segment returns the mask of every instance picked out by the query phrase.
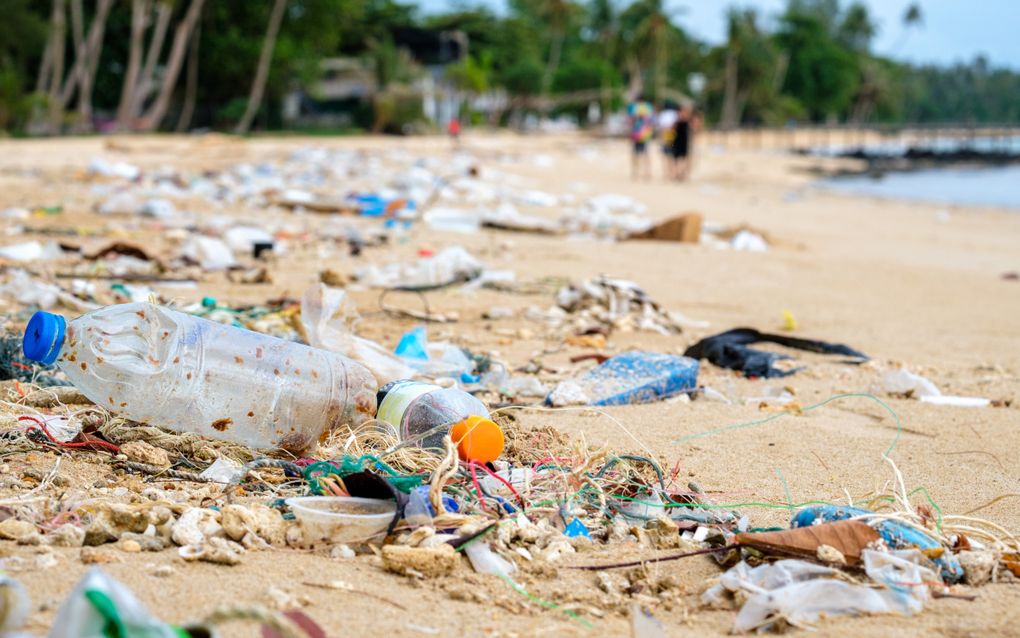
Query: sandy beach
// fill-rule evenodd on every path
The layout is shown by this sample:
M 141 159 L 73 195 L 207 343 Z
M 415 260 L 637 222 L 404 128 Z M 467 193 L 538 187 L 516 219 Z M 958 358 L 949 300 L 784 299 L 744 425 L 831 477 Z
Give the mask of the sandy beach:
M 209 295 L 226 304 L 260 303 L 282 296 L 299 297 L 325 267 L 348 274 L 360 265 L 412 258 L 420 250 L 462 245 L 492 268 L 514 270 L 518 281 L 579 280 L 603 274 L 635 281 L 664 307 L 708 324 L 669 337 L 645 332 L 613 333 L 606 352 L 640 349 L 677 354 L 702 337 L 739 326 L 780 332 L 786 310 L 797 319 L 796 336 L 844 343 L 873 357 L 861 367 L 802 352 L 795 355 L 807 369 L 784 379 L 749 380 L 705 362 L 698 381 L 740 401 L 729 404 L 703 399 L 609 408 L 515 411 L 522 426 L 551 426 L 594 447 L 608 446 L 616 453 L 651 453 L 705 489 L 717 503 L 733 504 L 758 527 L 787 526 L 791 505 L 819 501 L 841 503 L 892 487 L 897 467 L 915 506 L 925 503 L 944 515 L 973 514 L 1020 533 L 1017 436 L 1020 363 L 1020 282 L 1002 276 L 1020 270 L 1020 214 L 1003 210 L 926 205 L 833 194 L 813 187 L 812 160 L 767 147 L 759 149 L 703 143 L 696 148 L 692 180 L 681 184 L 662 181 L 658 154 L 653 154 L 654 181 L 631 181 L 627 144 L 575 135 L 467 134 L 460 151 L 474 155 L 483 178 L 490 170 L 515 186 L 583 198 L 612 192 L 644 202 L 652 219 L 696 211 L 714 225 L 747 225 L 769 237 L 768 252 L 748 252 L 671 242 L 555 237 L 484 229 L 472 234 L 436 231 L 419 222 L 389 247 L 367 247 L 360 257 L 297 238 L 272 266 L 273 284 L 240 285 L 210 274 L 194 289 L 156 289 L 188 303 Z M 594 574 L 569 567 L 647 558 L 663 553 L 632 543 L 573 554 L 551 566 L 524 570 L 520 582 L 533 595 L 580 614 L 591 626 L 530 601 L 497 578 L 478 575 L 465 566 L 444 579 L 415 580 L 382 571 L 372 554 L 336 560 L 327 553 L 284 548 L 248 553 L 236 567 L 181 562 L 175 548 L 156 553 L 113 552 L 119 561 L 103 566 L 163 619 L 179 623 L 200 617 L 225 602 L 267 604 L 272 586 L 308 603 L 303 609 L 332 635 L 487 636 L 629 635 L 629 605 L 609 604 Z M 98 199 L 76 178 L 93 156 L 149 168 L 167 165 L 196 171 L 277 158 L 304 146 L 363 149 L 371 155 L 408 153 L 452 157 L 451 143 L 444 138 L 258 138 L 247 140 L 213 136 L 84 138 L 0 142 L 0 208 L 63 205 L 63 213 L 32 221 L 34 226 L 110 228 L 115 221 L 91 212 Z M 534 360 L 565 371 L 583 350 L 546 337 L 540 325 L 521 318 L 526 308 L 551 306 L 552 293 L 512 294 L 482 289 L 466 295 L 450 289 L 428 295 L 431 310 L 458 313 L 459 321 L 430 327 L 430 336 L 496 356 L 516 368 Z M 816 635 L 1010 636 L 1020 622 L 1020 591 L 1013 583 L 958 589 L 976 599 L 933 599 L 921 615 L 828 619 Z M 735 612 L 703 608 L 698 595 L 722 571 L 710 557 L 644 566 L 649 579 L 676 578 L 683 593 L 651 609 L 671 636 L 728 634 Z M 12 573 L 27 587 L 34 604 L 27 631 L 44 634 L 60 602 L 86 570 L 75 549 L 56 548 L 58 566 Z M 899 420 L 867 394 L 897 365 L 925 375 L 947 394 L 987 397 L 1003 407 L 944 407 L 878 393 Z M 417 322 L 377 313 L 379 292 L 357 289 L 351 293 L 365 316 L 358 333 L 390 348 Z M 109 475 L 94 453 L 70 452 L 61 461 L 69 490 L 114 487 L 136 478 Z M 695 438 L 698 433 L 765 419 L 776 412 L 744 400 L 765 395 L 767 388 L 788 389 L 803 413 Z M 18 477 L 27 468 L 51 468 L 57 456 L 44 450 L 4 456 L 0 472 Z M 173 238 L 127 227 L 121 234 L 161 252 L 171 249 Z M 194 203 L 199 212 L 257 221 L 264 211 L 233 207 L 213 211 Z M 39 549 L 2 541 L 0 557 L 31 557 Z M 335 219 L 306 214 L 293 223 L 312 232 Z M 483 321 L 481 313 L 496 305 L 514 308 L 514 318 Z M 255 636 L 251 624 L 225 630 L 223 636 Z M 525 212 L 556 219 L 556 208 L 522 207 Z M 348 582 L 355 591 L 314 587 L 332 581 Z M 378 227 L 378 220 L 352 219 L 349 223 L 364 229 Z M 23 234 L 0 238 L 5 245 L 36 238 Z M 153 576 L 158 565 L 173 566 L 172 576 Z M 0 312 L 22 309 L 0 298 Z M 416 308 L 413 296 L 393 302 Z M 813 407 L 840 393 L 850 396 Z M 5 484 L 3 498 L 19 491 Z

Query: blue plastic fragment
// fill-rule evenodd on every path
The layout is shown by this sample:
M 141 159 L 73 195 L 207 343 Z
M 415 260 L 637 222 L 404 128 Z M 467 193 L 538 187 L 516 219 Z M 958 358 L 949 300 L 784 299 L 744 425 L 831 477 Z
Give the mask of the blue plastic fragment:
M 501 496 L 497 495 L 492 495 L 491 498 L 496 501 L 499 505 L 506 513 L 511 514 L 516 513 L 519 509 L 515 506 L 508 500 Z
M 941 550 L 941 555 L 930 559 L 940 570 L 940 574 L 944 581 L 951 583 L 959 582 L 964 576 L 963 569 L 951 551 L 932 537 L 917 529 L 894 520 L 864 520 L 875 529 L 890 548 L 899 549 Z M 857 517 L 875 515 L 872 511 L 862 508 L 846 506 L 815 506 L 800 510 L 792 517 L 791 528 L 805 527 L 820 523 L 837 521 Z
M 573 380 L 584 392 L 589 399 L 589 405 L 600 406 L 646 403 L 662 400 L 679 394 L 696 391 L 699 362 L 691 358 L 647 352 L 625 352 L 609 359 L 599 366 L 588 371 Z M 548 397 L 546 403 L 551 403 Z
M 583 536 L 591 539 L 590 532 L 588 529 L 579 518 L 575 517 L 564 529 L 564 535 L 571 537 Z
M 436 513 L 429 497 L 429 493 L 430 487 L 425 485 L 414 488 L 421 496 L 428 510 L 430 516 L 435 517 Z M 459 505 L 456 500 L 450 496 L 443 494 L 441 498 L 444 510 L 449 513 L 459 513 Z
M 396 200 L 393 198 L 388 198 L 375 194 L 365 194 L 352 197 L 353 202 L 359 207 L 361 215 L 372 217 L 381 217 L 387 212 L 387 208 Z M 402 204 L 402 208 L 410 210 L 416 210 L 416 203 L 412 200 L 407 200 Z
M 405 333 L 401 338 L 395 350 L 395 354 L 400 357 L 421 360 L 429 360 L 427 349 L 427 338 L 425 328 L 420 326 Z
M 361 215 L 366 216 L 382 216 L 385 212 L 388 201 L 378 195 L 370 194 L 357 196 L 354 199 L 360 208 Z

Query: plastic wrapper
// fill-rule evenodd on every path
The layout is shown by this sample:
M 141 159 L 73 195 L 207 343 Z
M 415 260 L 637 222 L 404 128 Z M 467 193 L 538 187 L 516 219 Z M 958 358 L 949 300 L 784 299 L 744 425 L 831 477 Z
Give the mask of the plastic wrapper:
M 478 277 L 484 269 L 484 265 L 460 246 L 453 246 L 442 251 L 438 254 L 409 263 L 395 263 L 380 267 L 373 265 L 359 270 L 356 274 L 358 281 L 369 286 L 381 288 L 421 289 L 436 288 L 460 282 L 466 282 Z
M 744 591 L 750 595 L 738 613 L 734 625 L 735 633 L 767 629 L 780 619 L 796 626 L 809 627 L 823 616 L 874 614 L 895 614 L 910 615 L 921 611 L 928 597 L 927 582 L 938 581 L 935 572 L 921 565 L 924 557 L 916 550 L 889 553 L 864 550 L 862 555 L 868 576 L 886 587 L 878 589 L 834 579 L 837 570 L 800 560 L 783 560 L 753 568 L 742 562 L 732 568 L 721 577 L 719 583 L 701 595 L 704 602 L 714 604 L 723 602 L 726 592 Z
M 474 363 L 461 349 L 448 343 L 428 343 L 425 327 L 419 326 L 404 334 L 395 350 L 395 354 L 408 366 L 425 376 L 430 378 L 451 377 L 463 382 L 469 382 L 474 369 Z
M 377 343 L 357 336 L 353 332 L 353 325 L 358 317 L 357 309 L 344 290 L 336 289 L 321 284 L 306 291 L 301 301 L 301 320 L 310 344 L 314 347 L 339 353 L 364 365 L 372 374 L 380 386 L 395 380 L 415 377 L 415 371 L 399 358 Z
M 464 551 L 476 572 L 507 576 L 516 571 L 516 566 L 494 552 L 489 545 L 483 542 L 469 542 L 464 547 Z
M 202 268 L 209 271 L 224 270 L 233 266 L 237 263 L 229 246 L 221 240 L 213 237 L 196 235 L 191 237 L 185 245 L 182 252 L 183 256 L 201 265 Z

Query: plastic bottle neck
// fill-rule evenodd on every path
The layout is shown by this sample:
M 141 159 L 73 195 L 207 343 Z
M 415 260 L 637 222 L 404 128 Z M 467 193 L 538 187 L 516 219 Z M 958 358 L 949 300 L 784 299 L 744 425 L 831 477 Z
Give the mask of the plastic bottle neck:
M 52 365 L 58 357 L 65 339 L 66 321 L 61 315 L 40 311 L 34 314 L 27 325 L 23 339 L 23 353 L 25 358 L 45 365 Z

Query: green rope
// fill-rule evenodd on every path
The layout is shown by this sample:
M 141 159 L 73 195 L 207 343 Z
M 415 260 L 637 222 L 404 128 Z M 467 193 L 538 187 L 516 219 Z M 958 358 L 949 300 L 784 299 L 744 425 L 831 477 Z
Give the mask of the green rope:
M 896 422 L 896 433 L 890 445 L 882 455 L 884 459 L 889 457 L 900 440 L 903 429 L 899 416 L 889 405 L 874 395 L 866 393 L 845 393 L 832 396 L 823 401 L 798 410 L 786 410 L 761 419 L 728 425 L 696 433 L 675 439 L 670 443 L 679 444 L 729 431 L 749 428 L 765 424 L 785 416 L 812 411 L 822 407 L 834 401 L 850 398 L 867 398 L 877 403 L 889 413 Z
M 320 476 L 335 475 L 341 477 L 363 471 L 367 463 L 387 474 L 387 481 L 403 493 L 408 493 L 416 487 L 423 484 L 423 477 L 415 475 L 404 475 L 400 473 L 374 455 L 365 454 L 359 457 L 345 456 L 339 461 L 322 461 L 309 464 L 302 472 L 312 494 L 319 495 L 325 493 L 319 482 Z

